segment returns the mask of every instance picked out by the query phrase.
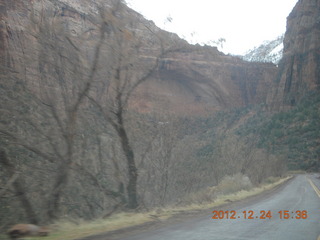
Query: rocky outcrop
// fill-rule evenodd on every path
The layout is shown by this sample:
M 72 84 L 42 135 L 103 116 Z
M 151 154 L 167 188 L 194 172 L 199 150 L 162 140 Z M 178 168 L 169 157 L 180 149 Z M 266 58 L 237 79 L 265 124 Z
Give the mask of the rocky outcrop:
M 126 25 L 127 28 L 136 28 L 134 33 L 140 36 L 144 45 L 140 58 L 145 60 L 154 59 L 156 53 L 160 48 L 156 35 L 160 35 L 166 43 L 173 42 L 181 48 L 161 59 L 161 63 L 157 73 L 152 76 L 150 80 L 141 85 L 134 94 L 130 106 L 141 111 L 157 111 L 161 109 L 172 110 L 176 112 L 191 112 L 200 113 L 230 108 L 246 106 L 265 102 L 273 79 L 275 78 L 276 66 L 268 63 L 251 63 L 244 61 L 239 58 L 225 55 L 215 48 L 190 45 L 176 35 L 159 29 L 151 22 L 146 20 L 139 14 L 126 7 L 126 15 L 133 24 Z M 70 0 L 46 0 L 40 1 L 32 0 L 26 1 L 22 0 L 8 1 L 0 0 L 0 45 L 0 58 L 2 66 L 11 70 L 34 90 L 43 87 L 41 76 L 44 66 L 42 58 L 54 43 L 50 32 L 46 31 L 49 25 L 61 26 L 65 29 L 59 29 L 55 27 L 55 31 L 67 31 L 70 38 L 58 39 L 61 53 L 74 59 L 81 59 L 70 50 L 75 49 L 83 51 L 87 57 L 86 61 L 91 61 L 95 45 L 100 36 L 98 27 L 100 19 L 99 6 L 109 7 L 112 1 Z M 103 69 L 96 76 L 101 78 L 107 74 Z M 108 61 L 109 56 L 105 55 L 101 58 L 104 63 Z M 52 77 L 56 77 L 57 72 L 46 70 L 53 73 Z
M 161 105 L 176 112 L 188 113 L 194 113 L 198 114 L 207 111 L 215 111 L 252 105 L 266 102 L 267 93 L 270 88 L 277 69 L 275 65 L 271 63 L 252 63 L 244 61 L 239 58 L 225 55 L 219 52 L 214 48 L 188 45 L 188 47 L 163 60 L 158 73 L 157 77 L 141 86 L 139 90 L 139 95 L 150 97 L 135 98 L 137 104 L 138 104 L 147 111 L 153 109 L 161 109 Z
M 279 66 L 279 72 L 274 84 L 273 90 L 268 98 L 268 102 L 273 110 L 279 110 L 288 108 L 295 105 L 307 92 L 319 90 L 320 84 L 320 0 L 299 0 L 299 1 L 287 19 L 287 29 L 284 41 L 284 54 Z

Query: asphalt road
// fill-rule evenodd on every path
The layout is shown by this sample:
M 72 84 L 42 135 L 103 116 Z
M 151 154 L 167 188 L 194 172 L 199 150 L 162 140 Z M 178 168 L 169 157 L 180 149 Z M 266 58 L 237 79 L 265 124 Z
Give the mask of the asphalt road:
M 189 219 L 179 223 L 174 224 L 157 229 L 134 234 L 117 239 L 126 240 L 230 240 L 245 240 L 249 239 L 262 240 L 317 240 L 320 234 L 320 190 L 320 180 L 314 175 L 298 175 L 282 189 L 274 194 L 246 206 L 240 206 L 233 209 L 223 208 L 224 215 L 220 215 L 220 219 L 212 219 L 213 214 L 209 212 L 207 216 Z M 269 214 L 264 216 L 262 211 Z M 225 211 L 229 211 L 228 217 Z M 211 209 L 218 211 L 222 209 Z

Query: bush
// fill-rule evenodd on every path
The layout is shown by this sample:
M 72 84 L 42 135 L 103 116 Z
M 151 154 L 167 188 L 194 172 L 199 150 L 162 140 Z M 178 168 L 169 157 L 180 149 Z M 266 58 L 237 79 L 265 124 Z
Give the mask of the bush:
M 215 197 L 215 187 L 208 187 L 206 188 L 201 190 L 197 192 L 188 194 L 184 197 L 182 198 L 178 204 L 178 205 L 182 205 L 201 204 L 210 203 L 214 201 Z
M 280 180 L 282 178 L 278 177 L 271 177 L 273 176 L 269 177 L 263 182 L 267 184 L 272 184 Z
M 218 192 L 221 194 L 228 194 L 237 192 L 241 190 L 249 190 L 253 186 L 248 176 L 238 173 L 238 174 L 231 176 L 227 176 L 222 179 L 217 188 Z

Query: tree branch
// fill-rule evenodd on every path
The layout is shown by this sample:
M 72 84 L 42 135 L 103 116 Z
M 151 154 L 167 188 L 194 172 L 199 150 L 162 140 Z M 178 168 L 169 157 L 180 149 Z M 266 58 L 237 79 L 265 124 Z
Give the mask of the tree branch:
M 46 154 L 40 150 L 35 147 L 32 146 L 27 144 L 22 140 L 8 132 L 4 130 L 0 129 L 0 134 L 5 135 L 5 136 L 10 138 L 14 140 L 15 142 L 15 144 L 19 145 L 32 152 L 38 155 L 51 162 L 55 162 L 56 160 L 57 159 L 53 157 L 47 154 Z

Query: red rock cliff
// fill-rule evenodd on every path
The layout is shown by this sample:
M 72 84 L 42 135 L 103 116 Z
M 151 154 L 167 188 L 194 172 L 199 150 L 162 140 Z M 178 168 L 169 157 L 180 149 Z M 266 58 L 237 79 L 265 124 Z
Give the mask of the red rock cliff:
M 273 64 L 257 63 L 249 63 L 238 58 L 222 54 L 215 48 L 189 45 L 175 35 L 161 30 L 130 9 L 126 9 L 127 14 L 138 23 L 136 33 L 141 35 L 142 41 L 145 41 L 146 45 L 143 58 L 154 58 L 153 54 L 159 46 L 155 44 L 154 37 L 150 32 L 146 32 L 142 25 L 148 25 L 148 29 L 152 28 L 152 33 L 161 32 L 169 42 L 173 39 L 181 45 L 183 49 L 163 59 L 158 74 L 154 75 L 152 79 L 139 87 L 134 95 L 132 106 L 144 111 L 158 111 L 159 108 L 184 111 L 194 110 L 198 112 L 219 110 L 226 108 L 240 107 L 265 102 L 272 82 L 275 77 L 276 68 Z M 41 78 L 41 50 L 43 55 L 46 50 L 43 44 L 50 47 L 50 36 L 39 26 L 46 21 L 51 24 L 58 22 L 64 27 L 72 39 L 72 44 L 62 44 L 64 48 L 76 48 L 86 52 L 89 61 L 98 38 L 99 34 L 97 27 L 100 15 L 96 4 L 100 1 L 88 0 L 44 0 L 40 1 L 32 0 L 27 1 L 21 0 L 8 1 L 0 0 L 0 56 L 1 66 L 10 69 L 35 90 L 43 85 Z M 101 1 L 107 8 L 109 1 Z M 96 76 L 105 76 L 102 71 Z M 109 57 L 103 55 L 103 60 Z
M 285 109 L 296 104 L 304 95 L 310 91 L 315 91 L 319 90 L 320 84 L 320 0 L 300 0 L 295 7 L 287 19 L 287 29 L 284 41 L 284 55 L 279 65 L 279 72 L 274 84 L 273 90 L 269 97 L 268 102 L 273 110 L 278 110 Z

